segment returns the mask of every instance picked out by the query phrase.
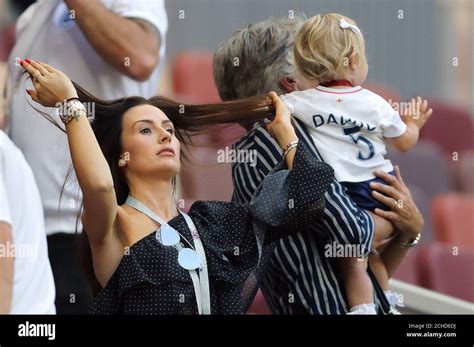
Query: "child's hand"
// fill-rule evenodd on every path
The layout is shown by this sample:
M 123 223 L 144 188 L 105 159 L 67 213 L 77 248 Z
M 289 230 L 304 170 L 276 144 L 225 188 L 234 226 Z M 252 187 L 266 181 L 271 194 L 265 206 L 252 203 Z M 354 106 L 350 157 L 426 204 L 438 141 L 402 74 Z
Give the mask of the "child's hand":
M 414 105 L 414 110 L 413 114 L 408 115 L 414 122 L 417 126 L 420 130 L 431 116 L 432 114 L 432 110 L 430 107 L 428 110 L 428 102 L 427 100 L 423 100 L 419 95 L 416 99 L 412 99 L 412 105 Z

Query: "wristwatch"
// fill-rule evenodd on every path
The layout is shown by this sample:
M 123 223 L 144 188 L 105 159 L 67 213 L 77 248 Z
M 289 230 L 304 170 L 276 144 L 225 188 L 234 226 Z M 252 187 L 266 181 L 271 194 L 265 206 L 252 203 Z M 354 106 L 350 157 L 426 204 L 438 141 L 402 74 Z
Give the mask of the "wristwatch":
M 398 243 L 401 247 L 406 248 L 412 247 L 416 246 L 416 245 L 419 241 L 421 237 L 421 233 L 418 233 L 417 237 L 410 243 L 405 243 L 398 241 Z
M 74 118 L 76 118 L 76 119 L 81 116 L 81 111 L 83 111 L 85 115 L 85 108 L 83 104 L 78 100 L 80 99 L 69 99 L 63 103 L 59 108 L 59 115 L 62 122 L 66 125 Z

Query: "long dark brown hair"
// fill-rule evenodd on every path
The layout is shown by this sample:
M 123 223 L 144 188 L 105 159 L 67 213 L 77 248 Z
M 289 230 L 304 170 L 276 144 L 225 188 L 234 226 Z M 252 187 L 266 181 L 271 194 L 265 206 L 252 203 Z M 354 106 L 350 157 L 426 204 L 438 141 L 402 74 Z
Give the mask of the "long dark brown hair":
M 148 99 L 136 96 L 120 98 L 112 101 L 101 100 L 93 95 L 77 84 L 73 82 L 81 102 L 93 105 L 94 112 L 90 118 L 90 124 L 104 156 L 108 163 L 113 179 L 117 202 L 118 206 L 123 205 L 130 191 L 123 173 L 117 164 L 122 152 L 122 145 L 121 141 L 123 117 L 126 111 L 133 107 L 141 105 L 152 105 L 162 110 L 174 125 L 178 140 L 187 147 L 192 144 L 192 135 L 204 132 L 209 126 L 218 124 L 245 123 L 273 118 L 275 114 L 275 106 L 270 104 L 266 96 L 262 96 L 213 104 L 191 105 L 183 104 L 166 97 L 154 96 Z M 81 242 L 83 266 L 95 296 L 101 288 L 94 273 L 91 250 L 86 233 L 83 229 Z M 65 131 L 50 115 L 35 108 L 39 112 L 61 130 Z M 82 204 L 77 216 L 79 221 L 82 208 Z

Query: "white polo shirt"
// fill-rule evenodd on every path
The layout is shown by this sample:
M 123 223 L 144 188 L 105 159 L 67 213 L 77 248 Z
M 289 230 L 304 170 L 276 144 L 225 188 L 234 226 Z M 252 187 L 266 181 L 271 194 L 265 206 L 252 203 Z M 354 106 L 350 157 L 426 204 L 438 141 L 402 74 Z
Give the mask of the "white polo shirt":
M 1 247 L 0 256 L 14 256 L 13 291 L 11 314 L 55 314 L 55 286 L 52 272 L 48 256 L 47 243 L 44 228 L 43 210 L 39 193 L 32 171 L 20 151 L 10 140 L 4 132 L 0 130 L 0 221 L 10 224 L 12 228 L 13 243 Z
M 294 116 L 304 122 L 322 158 L 334 169 L 336 179 L 341 182 L 360 182 L 369 180 L 374 178 L 373 171 L 378 169 L 387 172 L 393 171 L 393 167 L 390 161 L 384 158 L 386 151 L 384 138 L 397 137 L 405 133 L 406 127 L 399 115 L 382 97 L 361 87 L 343 88 L 330 88 L 319 86 L 315 88 L 293 92 L 282 96 L 282 98 Z
M 62 133 L 39 114 L 28 104 L 25 89 L 32 88 L 31 82 L 18 77 L 19 66 L 15 66 L 15 58 L 30 58 L 43 61 L 64 72 L 72 79 L 99 98 L 112 99 L 133 95 L 148 97 L 156 94 L 160 70 L 158 66 L 146 82 L 138 82 L 122 74 L 103 60 L 90 44 L 74 20 L 70 18 L 69 10 L 65 3 L 61 1 L 51 9 L 51 2 L 56 0 L 40 0 L 28 8 L 19 19 L 17 25 L 17 42 L 30 35 L 32 30 L 36 31 L 33 43 L 22 52 L 14 48 L 8 62 L 13 89 L 9 113 L 11 128 L 11 138 L 21 150 L 33 170 L 41 195 L 44 208 L 46 231 L 48 235 L 57 232 L 75 233 L 77 213 L 81 203 L 80 191 L 75 177 L 67 182 L 60 201 L 60 194 L 65 179 L 72 167 L 66 135 Z M 102 4 L 111 11 L 123 17 L 136 18 L 148 21 L 159 31 L 161 38 L 160 61 L 159 66 L 163 63 L 165 51 L 165 37 L 167 29 L 167 17 L 163 0 L 101 0 Z M 35 29 L 35 23 L 47 11 L 51 11 L 43 25 Z M 40 104 L 33 105 L 41 109 Z

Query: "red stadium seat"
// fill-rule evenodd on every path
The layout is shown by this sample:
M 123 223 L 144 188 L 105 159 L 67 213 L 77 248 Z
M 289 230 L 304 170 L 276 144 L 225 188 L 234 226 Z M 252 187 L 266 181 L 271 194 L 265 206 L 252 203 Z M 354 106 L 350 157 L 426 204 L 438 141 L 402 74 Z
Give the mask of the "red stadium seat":
M 9 55 L 15 43 L 15 34 L 16 24 L 14 23 L 10 23 L 0 28 L 0 37 L 2 38 L 0 41 L 0 61 L 7 61 Z
M 370 81 L 363 84 L 363 87 L 368 90 L 372 92 L 377 94 L 389 102 L 399 102 L 401 99 L 399 92 L 392 88 L 383 84 L 377 82 L 371 81 Z
M 453 161 L 453 173 L 455 184 L 456 189 L 461 192 L 469 193 L 474 194 L 474 150 L 471 150 L 460 153 L 457 161 Z
M 449 162 L 444 155 L 441 147 L 434 143 L 424 141 L 420 141 L 413 149 L 406 153 L 402 153 L 393 149 L 389 148 L 388 153 L 386 157 L 391 160 L 394 165 L 399 165 L 403 179 L 409 187 L 416 186 L 420 188 L 429 200 L 440 194 L 452 190 L 451 173 L 449 167 Z
M 454 152 L 459 153 L 466 150 L 474 150 L 473 123 L 472 117 L 467 110 L 446 103 L 436 102 L 430 102 L 430 107 L 433 108 L 433 115 L 425 125 L 421 131 L 420 136 L 422 139 L 431 141 L 440 145 L 450 158 Z
M 177 55 L 174 59 L 172 66 L 172 72 L 173 90 L 176 95 L 178 95 L 180 100 L 191 103 L 214 103 L 220 101 L 214 82 L 212 64 L 213 60 L 213 56 L 211 52 L 191 51 L 186 51 Z
M 209 132 L 209 136 L 212 146 L 219 148 L 223 148 L 226 146 L 230 146 L 244 136 L 246 132 L 245 129 L 238 124 L 223 124 L 214 126 L 213 130 Z
M 422 249 L 419 254 L 420 278 L 422 286 L 445 294 L 469 301 L 474 302 L 474 249 L 460 247 L 456 250 L 450 245 L 439 243 L 435 243 Z
M 262 290 L 258 290 L 257 294 L 252 304 L 247 312 L 247 314 L 261 315 L 267 315 L 271 314 L 271 312 L 266 302 L 262 292 L 260 291 Z
M 202 147 L 191 147 L 187 155 L 190 159 L 183 162 L 182 168 L 180 176 L 182 188 L 182 194 L 185 199 L 196 200 L 209 200 L 230 201 L 233 191 L 231 163 L 218 163 L 218 149 L 212 146 Z
M 215 200 L 230 201 L 233 190 L 231 171 L 231 163 L 217 163 L 218 150 L 228 148 L 244 134 L 244 129 L 237 125 L 218 125 L 208 129 L 207 134 L 192 138 L 194 146 L 189 147 L 188 156 L 190 160 L 184 164 L 181 176 L 182 189 L 184 198 L 192 200 L 198 199 L 203 200 Z M 213 56 L 211 52 L 187 51 L 177 55 L 174 60 L 172 70 L 173 90 L 179 100 L 184 102 L 200 104 L 221 102 L 214 83 L 212 66 Z
M 405 257 L 403 261 L 399 266 L 393 276 L 395 279 L 406 282 L 416 285 L 420 285 L 420 280 L 418 272 L 418 264 L 417 259 L 418 253 L 416 248 L 410 250 Z
M 474 249 L 474 196 L 469 194 L 448 193 L 450 194 L 444 194 L 438 197 L 433 201 L 431 210 L 433 219 L 435 235 L 436 240 L 446 243 L 461 247 L 469 247 Z
M 422 214 L 424 218 L 424 223 L 422 231 L 422 235 L 421 239 L 419 243 L 422 245 L 427 244 L 432 242 L 434 237 L 433 234 L 433 229 L 432 220 L 430 212 L 431 203 L 432 199 L 419 187 L 408 184 L 409 189 L 416 204 Z

